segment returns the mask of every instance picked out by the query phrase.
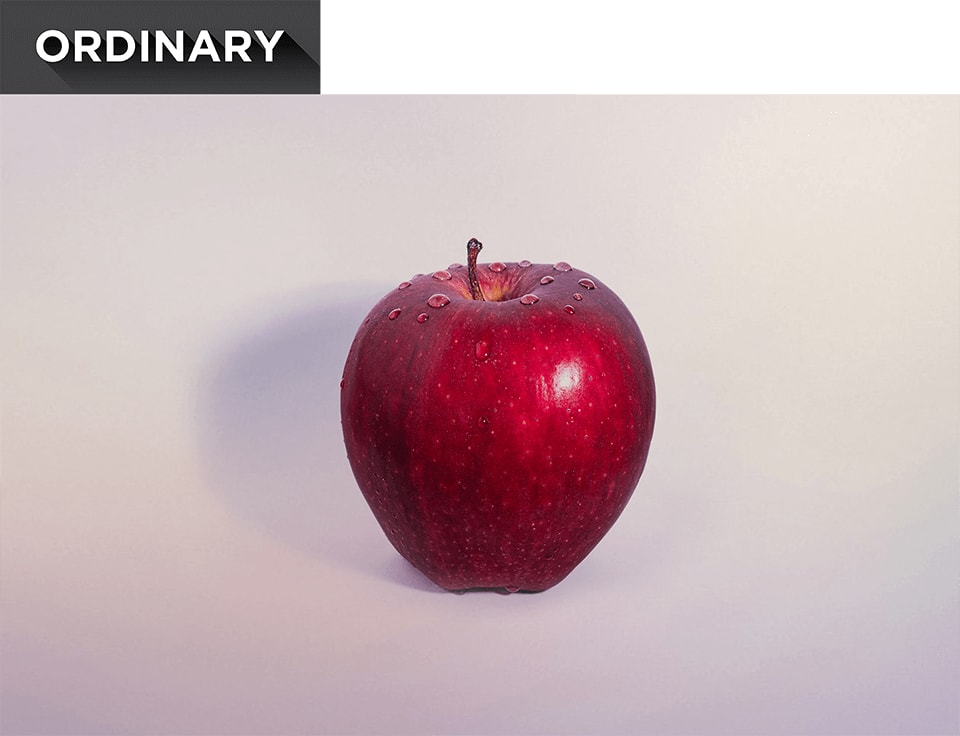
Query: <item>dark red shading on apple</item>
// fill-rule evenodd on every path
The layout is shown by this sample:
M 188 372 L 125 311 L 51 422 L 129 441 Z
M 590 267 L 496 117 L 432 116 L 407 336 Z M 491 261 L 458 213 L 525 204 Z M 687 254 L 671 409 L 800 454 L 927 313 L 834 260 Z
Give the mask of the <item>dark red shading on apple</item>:
M 458 264 L 402 282 L 372 309 L 350 346 L 341 387 L 341 417 L 348 458 L 360 488 L 391 544 L 433 582 L 447 590 L 492 589 L 535 592 L 556 585 L 586 557 L 619 517 L 637 484 L 645 464 L 654 426 L 655 390 L 650 360 L 640 330 L 624 303 L 602 281 L 563 262 L 536 265 L 529 262 L 475 264 L 481 243 L 470 240 L 467 267 Z

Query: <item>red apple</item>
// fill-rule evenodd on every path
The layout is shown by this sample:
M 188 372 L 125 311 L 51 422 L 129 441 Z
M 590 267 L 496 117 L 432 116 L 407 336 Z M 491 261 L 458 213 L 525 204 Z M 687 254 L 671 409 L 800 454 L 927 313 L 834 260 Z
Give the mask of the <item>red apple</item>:
M 468 266 L 455 265 L 402 282 L 373 308 L 355 337 L 346 361 L 341 388 L 341 418 L 348 458 L 360 488 L 391 544 L 434 583 L 448 590 L 488 589 L 537 592 L 557 584 L 585 558 L 618 518 L 640 480 L 654 427 L 655 389 L 648 353 L 638 326 L 622 301 L 601 281 L 566 264 L 476 263 L 481 244 L 474 239 L 468 245 Z

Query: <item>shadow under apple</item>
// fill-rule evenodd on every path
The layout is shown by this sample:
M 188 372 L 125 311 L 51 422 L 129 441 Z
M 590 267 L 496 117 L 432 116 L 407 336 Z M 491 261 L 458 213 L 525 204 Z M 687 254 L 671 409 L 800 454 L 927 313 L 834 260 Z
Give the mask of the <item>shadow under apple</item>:
M 244 521 L 304 553 L 317 555 L 344 567 L 410 587 L 442 592 L 396 553 L 384 537 L 356 485 L 346 457 L 340 425 L 339 384 L 346 355 L 357 328 L 375 302 L 387 292 L 390 285 L 370 284 L 323 288 L 323 292 L 241 331 L 218 351 L 201 380 L 198 401 L 200 453 L 207 480 L 222 502 Z

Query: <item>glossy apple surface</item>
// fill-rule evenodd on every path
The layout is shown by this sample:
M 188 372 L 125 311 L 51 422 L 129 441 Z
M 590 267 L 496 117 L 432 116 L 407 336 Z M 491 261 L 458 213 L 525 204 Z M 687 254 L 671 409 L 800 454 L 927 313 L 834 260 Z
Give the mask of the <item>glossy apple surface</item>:
M 403 556 L 439 586 L 452 591 L 493 588 L 509 591 L 541 591 L 558 583 L 585 558 L 618 518 L 636 487 L 645 463 L 654 426 L 655 394 L 651 363 L 639 328 L 623 302 L 597 278 L 564 264 L 533 264 L 520 262 L 456 265 L 404 281 L 374 306 L 356 335 L 347 358 L 341 388 L 341 417 L 347 454 L 359 486 L 388 539 Z M 482 299 L 474 298 L 469 275 L 473 267 Z

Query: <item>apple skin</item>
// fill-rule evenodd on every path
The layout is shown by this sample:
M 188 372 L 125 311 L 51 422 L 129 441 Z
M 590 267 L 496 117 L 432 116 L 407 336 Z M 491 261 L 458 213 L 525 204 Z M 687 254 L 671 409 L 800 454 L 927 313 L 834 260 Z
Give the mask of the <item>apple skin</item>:
M 348 353 L 341 385 L 341 419 L 348 458 L 360 488 L 381 527 L 398 552 L 438 586 L 451 591 L 478 589 L 536 592 L 555 586 L 587 556 L 620 516 L 641 477 L 654 429 L 655 387 L 648 353 L 638 326 L 624 303 L 597 278 L 564 264 L 521 263 L 478 264 L 477 275 L 486 301 L 472 299 L 467 267 L 456 265 L 435 273 L 415 276 L 377 302 L 360 328 Z

